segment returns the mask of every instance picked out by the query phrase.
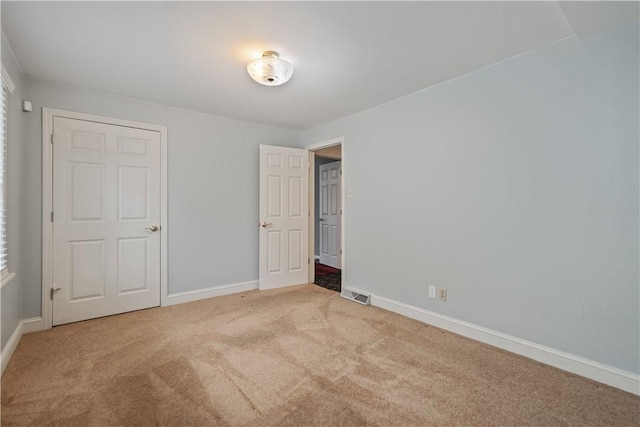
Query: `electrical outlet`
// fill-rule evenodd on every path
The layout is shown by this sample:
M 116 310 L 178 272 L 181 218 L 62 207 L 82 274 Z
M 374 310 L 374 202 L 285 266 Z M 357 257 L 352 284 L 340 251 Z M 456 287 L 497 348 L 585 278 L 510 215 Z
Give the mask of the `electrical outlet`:
M 438 294 L 438 299 L 441 301 L 446 301 L 447 299 L 447 289 L 443 288 L 440 288 Z
M 436 290 L 437 290 L 436 286 L 431 285 L 430 284 L 428 288 L 429 292 L 429 298 L 431 298 L 435 299 L 436 297 Z

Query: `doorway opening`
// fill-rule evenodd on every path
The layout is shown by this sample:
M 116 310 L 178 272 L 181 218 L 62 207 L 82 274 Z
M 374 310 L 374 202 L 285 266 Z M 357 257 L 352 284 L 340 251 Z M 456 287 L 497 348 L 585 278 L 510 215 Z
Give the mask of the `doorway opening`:
M 309 151 L 310 177 L 310 228 L 309 233 L 310 239 L 309 253 L 313 255 L 314 268 L 309 269 L 310 278 L 309 282 L 337 292 L 342 292 L 343 254 L 343 239 L 344 235 L 343 218 L 344 209 L 343 186 L 343 161 L 342 148 L 343 140 L 341 138 L 307 147 Z

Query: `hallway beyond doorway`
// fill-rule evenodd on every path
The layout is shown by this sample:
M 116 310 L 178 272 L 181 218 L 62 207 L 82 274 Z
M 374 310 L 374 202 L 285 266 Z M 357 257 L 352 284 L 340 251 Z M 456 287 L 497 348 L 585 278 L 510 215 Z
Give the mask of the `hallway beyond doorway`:
M 319 263 L 321 262 L 315 261 L 315 279 L 314 283 L 327 289 L 339 292 L 341 291 L 341 270 Z

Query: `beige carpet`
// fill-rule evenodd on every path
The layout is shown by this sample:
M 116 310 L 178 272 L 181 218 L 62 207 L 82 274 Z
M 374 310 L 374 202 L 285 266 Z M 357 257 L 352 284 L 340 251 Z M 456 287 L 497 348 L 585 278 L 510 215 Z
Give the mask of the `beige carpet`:
M 156 425 L 179 426 L 215 425 L 252 426 L 321 425 L 325 426 L 354 425 L 481 425 L 520 426 L 524 425 L 633 426 L 640 425 L 640 398 L 638 397 L 376 308 L 362 306 L 339 297 L 337 293 L 310 284 L 281 290 L 244 293 L 165 308 L 152 309 L 68 325 L 24 336 L 2 378 L 2 425 Z

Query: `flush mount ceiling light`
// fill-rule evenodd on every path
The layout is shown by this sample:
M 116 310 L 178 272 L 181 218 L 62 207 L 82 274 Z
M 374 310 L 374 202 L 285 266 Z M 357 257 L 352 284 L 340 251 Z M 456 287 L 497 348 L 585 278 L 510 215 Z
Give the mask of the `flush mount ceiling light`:
M 279 58 L 279 53 L 272 51 L 265 51 L 262 57 L 251 62 L 247 65 L 247 70 L 252 79 L 261 84 L 269 86 L 275 86 L 283 84 L 289 80 L 293 73 L 293 68 L 291 64 L 286 61 Z

